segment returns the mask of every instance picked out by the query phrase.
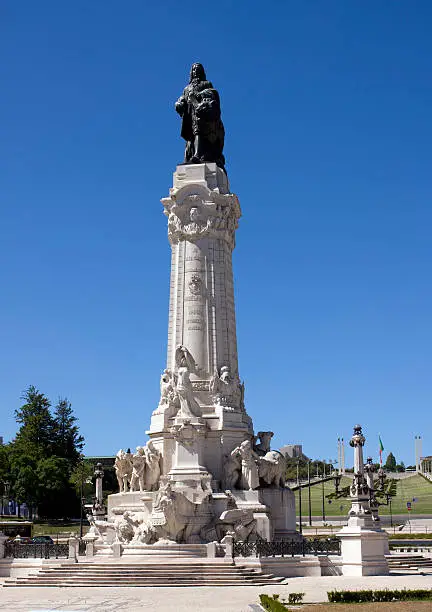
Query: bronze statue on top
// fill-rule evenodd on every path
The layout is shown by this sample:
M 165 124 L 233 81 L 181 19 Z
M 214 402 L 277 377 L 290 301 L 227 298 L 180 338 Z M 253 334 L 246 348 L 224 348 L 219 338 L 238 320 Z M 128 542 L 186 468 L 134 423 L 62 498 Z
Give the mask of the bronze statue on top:
M 176 111 L 182 118 L 181 136 L 185 139 L 186 143 L 184 164 L 189 164 L 209 162 L 214 162 L 225 171 L 225 159 L 223 154 L 224 138 L 224 128 L 221 118 L 220 98 L 218 93 L 213 87 L 212 83 L 206 80 L 206 76 L 203 66 L 199 63 L 194 63 L 191 68 L 189 84 L 185 88 L 182 95 L 175 104 Z

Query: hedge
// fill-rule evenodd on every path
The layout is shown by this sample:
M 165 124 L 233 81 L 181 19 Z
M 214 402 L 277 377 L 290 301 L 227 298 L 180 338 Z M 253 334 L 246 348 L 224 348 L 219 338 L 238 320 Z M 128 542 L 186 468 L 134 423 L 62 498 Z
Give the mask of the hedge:
M 393 590 L 386 589 L 382 590 L 335 591 L 331 591 L 327 593 L 329 602 L 334 603 L 351 603 L 374 602 L 408 601 L 413 600 L 432 600 L 432 589 L 413 589 Z

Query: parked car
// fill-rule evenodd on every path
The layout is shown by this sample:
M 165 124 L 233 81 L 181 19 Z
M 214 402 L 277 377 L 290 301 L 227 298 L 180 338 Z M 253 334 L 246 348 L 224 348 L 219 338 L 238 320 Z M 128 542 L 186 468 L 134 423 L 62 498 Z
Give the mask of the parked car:
M 32 538 L 18 535 L 13 538 L 9 541 L 12 541 L 16 543 L 26 544 L 31 543 L 33 542 Z
M 36 536 L 31 539 L 31 540 L 33 543 L 42 544 L 54 544 L 54 543 L 53 539 L 49 536 L 39 535 L 41 536 Z

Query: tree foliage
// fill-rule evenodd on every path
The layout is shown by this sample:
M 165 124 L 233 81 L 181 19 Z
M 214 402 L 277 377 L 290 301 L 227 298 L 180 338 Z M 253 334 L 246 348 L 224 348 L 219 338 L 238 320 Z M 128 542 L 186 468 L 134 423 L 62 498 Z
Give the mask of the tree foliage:
M 308 477 L 308 467 L 309 459 L 303 455 L 304 456 L 291 458 L 286 456 L 286 464 L 287 466 L 285 475 L 287 480 L 294 480 L 298 477 L 303 480 Z M 324 469 L 327 476 L 333 471 L 333 465 L 319 460 L 310 461 L 310 467 L 309 469 L 311 480 L 317 475 L 322 476 Z
M 70 476 L 81 457 L 84 440 L 79 431 L 77 420 L 67 399 L 60 399 L 52 414 L 50 400 L 34 386 L 29 386 L 22 396 L 24 404 L 15 411 L 15 418 L 20 427 L 13 441 L 0 450 L 0 475 L 6 471 L 10 484 L 9 493 L 18 503 L 27 503 L 31 516 L 35 509 L 40 516 L 53 517 L 61 517 L 75 515 L 78 501 Z
M 386 470 L 391 471 L 396 471 L 396 467 L 397 465 L 395 457 L 391 451 L 388 455 L 384 466 Z
M 54 412 L 54 451 L 57 456 L 62 457 L 71 461 L 76 464 L 81 455 L 84 443 L 84 438 L 80 435 L 76 417 L 74 416 L 70 402 L 65 398 L 60 398 Z

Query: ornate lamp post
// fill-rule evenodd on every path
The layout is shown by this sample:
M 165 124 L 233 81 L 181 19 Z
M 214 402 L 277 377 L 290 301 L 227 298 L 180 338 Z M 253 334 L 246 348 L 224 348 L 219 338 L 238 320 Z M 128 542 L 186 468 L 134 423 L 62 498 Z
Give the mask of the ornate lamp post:
M 384 493 L 386 497 L 386 503 L 380 502 L 376 502 L 378 506 L 383 505 L 388 505 L 390 513 L 390 521 L 391 527 L 393 527 L 392 508 L 392 495 L 389 493 Z M 384 487 L 385 481 L 387 477 L 383 469 L 381 467 L 377 473 L 379 481 L 379 491 L 384 492 Z
M 300 485 L 299 474 L 299 470 L 300 460 L 298 460 L 297 463 L 297 481 L 299 497 L 299 532 L 302 533 L 302 489 Z
M 361 424 L 354 427 L 354 432 L 349 445 L 354 448 L 354 475 L 353 482 L 350 489 L 351 504 L 351 509 L 349 513 L 348 525 L 367 526 L 372 526 L 372 514 L 370 508 L 370 498 L 369 487 L 366 480 L 365 475 L 363 455 L 363 447 L 365 443 L 365 438 L 362 432 Z
M 103 490 L 102 486 L 104 474 L 103 468 L 101 463 L 97 463 L 94 471 L 95 483 L 95 497 L 93 505 L 92 512 L 95 517 L 99 517 L 105 515 L 105 508 L 103 502 Z
M 323 459 L 323 464 L 322 483 L 322 517 L 323 525 L 326 520 L 325 511 L 325 493 L 324 489 L 325 473 L 325 462 Z
M 389 571 L 386 556 L 389 552 L 388 545 L 388 536 L 373 519 L 370 503 L 373 498 L 373 480 L 372 484 L 372 494 L 370 484 L 374 472 L 369 467 L 365 468 L 363 457 L 363 450 L 365 439 L 360 425 L 356 425 L 349 445 L 354 449 L 354 476 L 350 489 L 351 507 L 348 517 L 348 523 L 337 534 L 341 541 L 342 563 L 342 573 L 347 576 L 376 575 L 387 575 Z M 367 466 L 372 466 L 372 459 L 367 461 Z
M 80 490 L 80 539 L 82 539 L 83 535 L 83 509 L 84 501 L 85 501 L 83 496 L 84 482 L 84 461 L 82 460 L 80 465 L 81 469 Z
M 364 467 L 366 478 L 367 484 L 369 488 L 370 498 L 370 507 L 372 514 L 372 519 L 375 521 L 379 521 L 378 509 L 379 505 L 377 500 L 375 496 L 374 481 L 373 476 L 375 472 L 375 466 L 373 463 L 372 457 L 368 456 L 366 461 L 366 465 Z

